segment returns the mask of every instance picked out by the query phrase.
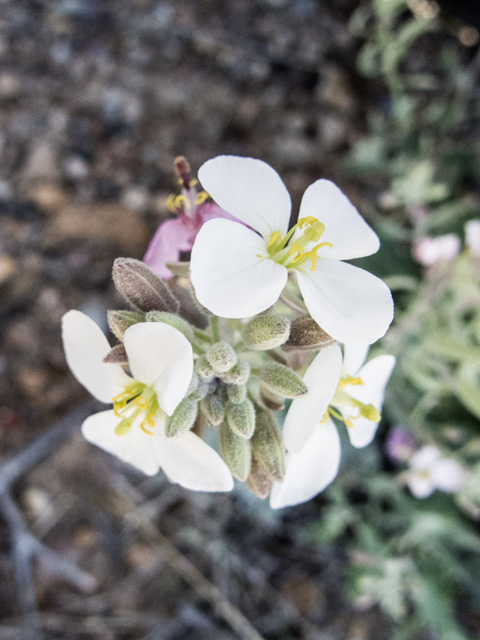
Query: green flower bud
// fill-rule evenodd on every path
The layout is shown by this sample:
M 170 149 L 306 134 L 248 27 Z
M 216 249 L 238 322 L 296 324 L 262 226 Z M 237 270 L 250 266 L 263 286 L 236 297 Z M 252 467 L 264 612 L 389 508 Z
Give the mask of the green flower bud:
M 289 319 L 272 316 L 257 316 L 250 320 L 245 326 L 243 332 L 243 338 L 245 345 L 254 350 L 266 350 L 275 348 L 285 343 L 289 336 L 290 330 L 290 324 Z
M 246 484 L 255 495 L 262 499 L 266 498 L 270 493 L 272 486 L 272 481 L 259 464 L 253 452 L 252 453 L 250 473 L 247 479 Z
M 260 390 L 260 397 L 261 405 L 267 409 L 274 411 L 279 411 L 285 409 L 285 404 L 282 398 L 281 398 L 276 394 L 272 392 L 268 389 L 263 386 Z
M 205 398 L 209 394 L 210 390 L 210 386 L 206 381 L 201 381 L 198 385 L 196 389 L 191 392 L 188 397 L 198 402 Z
M 233 404 L 240 404 L 246 399 L 247 389 L 245 385 L 227 385 L 227 396 L 229 401 Z
M 188 431 L 194 426 L 198 411 L 198 403 L 193 399 L 188 397 L 183 399 L 177 407 L 172 415 L 168 418 L 166 426 L 166 433 L 167 437 L 176 438 Z
M 201 409 L 210 425 L 215 427 L 221 424 L 225 418 L 225 404 L 222 398 L 215 394 L 210 394 L 203 399 L 201 403 Z
M 288 340 L 282 347 L 285 351 L 302 350 L 306 351 L 317 350 L 336 341 L 320 327 L 311 316 L 307 315 L 294 320 L 291 324 L 290 329 L 290 336 Z
M 195 362 L 195 370 L 201 379 L 207 381 L 211 380 L 215 376 L 215 372 L 213 368 L 210 364 L 205 355 L 201 355 Z
M 295 398 L 306 394 L 308 389 L 302 378 L 293 370 L 279 363 L 271 362 L 262 367 L 260 371 L 259 376 L 263 383 L 268 389 L 281 396 L 287 398 Z
M 179 303 L 166 283 L 149 269 L 143 262 L 130 258 L 117 258 L 114 263 L 112 274 L 117 289 L 136 310 L 146 312 L 154 310 L 164 311 L 172 313 L 179 313 Z
M 232 430 L 239 436 L 246 439 L 250 439 L 254 433 L 255 427 L 255 412 L 253 404 L 250 400 L 246 399 L 243 403 L 237 404 L 228 403 L 226 413 L 228 423 Z
M 145 320 L 148 322 L 159 322 L 167 324 L 175 328 L 187 338 L 190 342 L 194 342 L 194 331 L 192 326 L 185 320 L 176 314 L 160 311 L 151 311 L 146 314 Z
M 263 410 L 258 410 L 256 414 L 256 422 L 255 431 L 251 440 L 252 450 L 259 465 L 271 480 L 281 481 L 285 474 L 285 449 L 282 436 L 276 420 L 271 412 Z
M 239 359 L 236 365 L 222 375 L 222 379 L 227 383 L 240 385 L 246 383 L 250 375 L 250 367 L 249 363 L 245 360 Z
M 105 363 L 124 364 L 128 364 L 128 357 L 124 345 L 120 344 L 113 347 L 107 355 L 103 358 L 103 362 Z
M 145 317 L 143 314 L 131 311 L 117 310 L 108 311 L 108 323 L 111 331 L 119 340 L 123 341 L 123 337 L 126 329 L 135 324 L 145 321 Z
M 220 451 L 223 458 L 230 470 L 233 476 L 244 482 L 248 476 L 250 471 L 251 455 L 251 447 L 250 442 L 234 433 L 227 423 L 223 422 L 220 427 L 219 432 L 219 437 Z
M 205 355 L 208 361 L 216 372 L 221 374 L 230 370 L 237 362 L 237 356 L 231 345 L 225 342 L 217 342 L 208 349 Z

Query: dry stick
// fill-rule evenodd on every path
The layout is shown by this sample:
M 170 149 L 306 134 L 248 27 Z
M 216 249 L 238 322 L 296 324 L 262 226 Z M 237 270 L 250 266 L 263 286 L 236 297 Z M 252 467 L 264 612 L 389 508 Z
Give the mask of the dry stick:
M 128 483 L 129 492 L 131 497 L 127 497 L 127 492 L 123 490 L 127 484 L 124 480 L 121 493 L 118 492 L 118 483 L 111 482 L 111 486 L 130 513 L 134 513 L 135 520 L 149 537 L 163 548 L 165 552 L 164 560 L 185 582 L 189 584 L 200 597 L 210 603 L 215 612 L 219 615 L 242 640 L 265 640 L 251 624 L 245 616 L 224 596 L 222 592 L 203 575 L 176 547 L 172 542 L 157 529 L 136 504 L 142 501 L 143 497 Z
M 39 622 L 32 569 L 32 561 L 35 557 L 55 573 L 85 592 L 92 591 L 96 586 L 96 579 L 42 544 L 30 532 L 20 511 L 12 498 L 11 489 L 14 483 L 27 471 L 55 451 L 58 446 L 69 437 L 75 428 L 99 406 L 90 402 L 75 410 L 60 420 L 34 441 L 0 466 L 0 512 L 9 528 L 11 541 L 18 601 L 22 615 L 29 617 L 29 623 L 37 627 Z

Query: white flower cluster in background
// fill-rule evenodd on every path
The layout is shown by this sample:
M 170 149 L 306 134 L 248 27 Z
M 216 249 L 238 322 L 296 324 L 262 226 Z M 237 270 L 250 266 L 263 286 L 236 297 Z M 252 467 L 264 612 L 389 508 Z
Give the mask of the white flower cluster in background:
M 134 310 L 109 312 L 109 326 L 119 342 L 113 348 L 93 320 L 75 310 L 64 315 L 63 336 L 67 361 L 76 378 L 99 400 L 113 406 L 88 418 L 81 428 L 86 439 L 151 476 L 162 469 L 171 481 L 198 491 L 231 491 L 234 476 L 260 497 L 270 496 L 271 507 L 280 508 L 305 502 L 324 489 L 338 474 L 341 452 L 338 424 L 344 425 L 354 448 L 366 447 L 374 437 L 381 415 L 384 393 L 396 359 L 385 354 L 366 361 L 369 346 L 385 334 L 393 318 L 392 295 L 383 280 L 343 261 L 370 255 L 379 249 L 379 239 L 344 194 L 330 180 L 317 180 L 304 193 L 297 222 L 289 229 L 291 199 L 280 177 L 269 165 L 257 159 L 221 156 L 206 162 L 198 171 L 203 190 L 197 193 L 187 161 L 178 158 L 175 166 L 183 194 L 171 199 L 178 218 L 162 223 L 143 263 L 126 257 L 116 260 L 113 271 L 115 285 Z M 168 262 L 191 246 L 191 262 Z M 191 305 L 182 297 L 182 307 L 172 290 L 191 290 Z M 164 280 L 166 272 L 171 273 L 170 286 Z

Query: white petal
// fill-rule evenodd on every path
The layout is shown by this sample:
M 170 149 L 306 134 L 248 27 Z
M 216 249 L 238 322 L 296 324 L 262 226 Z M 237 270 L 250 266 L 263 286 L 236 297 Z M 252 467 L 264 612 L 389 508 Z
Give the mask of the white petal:
M 129 434 L 124 436 L 117 436 L 114 431 L 120 420 L 112 411 L 105 411 L 93 415 L 85 420 L 82 426 L 82 433 L 87 440 L 111 454 L 132 465 L 147 475 L 152 476 L 158 472 L 160 465 L 154 444 L 156 436 L 144 433 L 139 427 L 140 419 L 134 423 Z
M 370 345 L 368 344 L 344 344 L 344 351 L 342 375 L 346 375 L 355 376 L 366 359 Z
M 343 262 L 329 259 L 321 259 L 313 273 L 305 262 L 297 271 L 299 286 L 306 305 L 312 317 L 325 331 L 338 341 L 348 343 L 373 343 L 385 334 L 393 318 L 393 302 L 390 290 L 384 282 L 368 272 Z
M 317 425 L 304 447 L 299 453 L 288 453 L 286 461 L 286 474 L 284 480 L 279 483 L 274 483 L 271 494 L 270 506 L 275 509 L 295 505 L 309 500 L 329 485 L 337 475 L 341 457 L 340 440 L 335 425 L 330 421 Z
M 435 486 L 442 491 L 448 493 L 455 493 L 461 489 L 466 479 L 466 475 L 465 471 L 459 463 L 453 459 L 444 458 L 437 461 L 431 469 L 432 481 Z
M 341 260 L 346 259 L 351 259 L 370 255 L 378 251 L 380 244 L 378 237 L 358 212 L 349 200 L 335 184 L 328 180 L 318 180 L 306 189 L 301 204 L 299 218 L 311 216 L 315 217 L 325 224 L 325 231 L 321 238 L 320 242 L 331 242 L 334 246 L 328 250 L 328 258 Z
M 340 378 L 342 363 L 341 351 L 339 345 L 335 343 L 321 350 L 309 366 L 303 378 L 308 388 L 307 394 L 294 400 L 290 407 L 284 422 L 283 435 L 286 448 L 290 451 L 299 452 L 303 449 L 314 430 L 324 415 L 335 392 Z
M 238 223 L 222 219 L 217 219 L 208 222 L 201 228 L 194 245 L 191 258 L 191 279 L 198 301 L 213 313 L 226 318 L 241 318 L 255 315 L 263 311 L 276 302 L 287 281 L 288 273 L 286 268 L 276 263 L 268 257 L 265 242 L 257 233 Z
M 358 371 L 357 375 L 361 378 L 364 383 L 363 385 L 347 385 L 343 390 L 352 397 L 359 400 L 365 404 L 371 404 L 381 412 L 385 393 L 385 389 L 395 365 L 396 360 L 394 356 L 390 355 L 382 355 L 370 361 Z M 352 421 L 353 426 L 346 428 L 352 445 L 357 448 L 361 448 L 367 446 L 373 439 L 377 430 L 378 424 L 362 417 Z M 350 412 L 343 407 L 339 407 L 343 415 L 347 418 L 358 414 L 358 410 L 354 409 Z
M 193 490 L 210 492 L 223 491 L 231 491 L 233 487 L 233 479 L 228 468 L 220 456 L 200 438 L 191 432 L 188 432 L 178 438 L 169 438 L 163 437 L 158 440 L 157 451 L 162 468 L 168 477 L 185 488 Z
M 147 323 L 135 324 L 126 330 L 124 336 L 124 343 L 127 353 L 132 374 L 136 379 L 145 384 L 154 387 L 160 407 L 170 416 L 184 396 L 189 386 L 193 371 L 193 355 L 192 348 L 188 340 L 177 329 L 162 323 Z
M 113 397 L 122 391 L 125 385 L 131 382 L 131 378 L 125 373 L 120 365 L 103 363 L 103 359 L 111 349 L 109 342 L 99 327 L 91 318 L 79 311 L 71 310 L 62 317 L 62 335 L 67 364 L 78 381 L 96 398 L 102 402 L 110 403 Z
M 433 445 L 426 445 L 417 450 L 411 458 L 409 464 L 412 470 L 426 471 L 430 471 L 433 465 L 441 458 L 441 454 L 438 448 Z
M 218 205 L 239 220 L 259 232 L 266 239 L 276 231 L 280 231 L 283 236 L 287 232 L 291 208 L 291 200 L 287 189 L 276 171 L 266 163 L 257 159 L 233 156 L 219 156 L 204 163 L 199 169 L 198 176 L 204 188 Z
M 408 475 L 407 484 L 410 490 L 414 496 L 421 499 L 426 498 L 432 494 L 435 489 L 431 479 L 430 475 L 426 475 L 413 472 Z

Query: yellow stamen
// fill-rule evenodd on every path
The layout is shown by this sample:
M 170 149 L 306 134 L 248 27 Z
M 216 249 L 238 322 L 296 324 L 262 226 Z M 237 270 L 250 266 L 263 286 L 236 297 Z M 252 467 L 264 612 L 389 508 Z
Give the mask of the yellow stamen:
M 291 248 L 290 251 L 291 259 L 291 263 L 294 263 L 301 259 L 304 255 L 304 249 L 299 245 L 294 244 Z
M 312 216 L 308 216 L 300 219 L 299 219 L 297 224 L 299 228 L 303 229 L 305 226 L 309 226 L 319 221 L 314 217 Z
M 333 244 L 329 242 L 326 242 L 318 244 L 314 247 L 308 252 L 304 255 L 307 257 L 312 261 L 312 266 L 310 270 L 312 271 L 316 270 L 317 260 L 321 257 L 317 256 L 317 252 L 321 247 L 326 246 L 333 247 Z
M 209 195 L 206 191 L 200 191 L 202 192 L 198 192 L 195 198 L 195 204 L 199 205 L 206 201 L 210 196 Z
M 147 426 L 153 428 L 155 425 L 153 417 L 151 415 L 147 415 L 146 419 L 140 424 L 141 429 L 147 434 L 150 435 L 154 435 L 154 432 L 150 431 L 145 427 Z
M 149 403 L 148 401 L 144 399 L 142 395 L 141 395 L 134 399 L 134 404 L 139 408 L 143 410 L 147 409 L 148 405 L 149 407 Z
M 169 210 L 174 213 L 176 212 L 175 203 L 175 196 L 174 194 L 170 194 L 167 199 L 166 201 L 166 205 Z
M 362 385 L 363 387 L 364 383 L 363 380 L 359 377 L 355 377 L 347 375 L 347 376 L 342 377 L 338 385 L 340 389 L 348 385 L 356 385 L 354 386 Z
M 191 205 L 190 202 L 186 196 L 182 194 L 180 194 L 176 196 L 174 201 L 176 209 L 182 209 L 183 204 L 186 208 L 190 208 Z
M 281 235 L 280 231 L 277 231 L 273 233 L 270 238 L 268 244 L 269 247 L 276 243 L 276 242 L 281 241 Z

